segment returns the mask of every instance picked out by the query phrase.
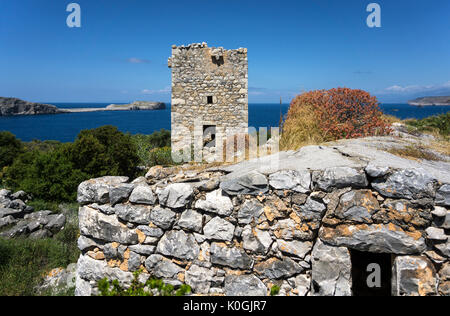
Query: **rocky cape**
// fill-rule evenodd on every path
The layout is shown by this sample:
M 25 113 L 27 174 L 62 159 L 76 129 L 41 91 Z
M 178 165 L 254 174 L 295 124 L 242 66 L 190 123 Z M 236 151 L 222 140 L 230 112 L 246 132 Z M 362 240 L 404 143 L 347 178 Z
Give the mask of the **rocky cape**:
M 409 101 L 408 100 L 408 104 L 415 106 L 450 106 L 450 96 L 437 96 L 433 97 L 422 97 Z
M 0 116 L 7 116 L 28 115 L 51 114 L 66 113 L 66 111 L 58 108 L 53 105 L 37 103 L 25 101 L 17 98 L 0 97 Z
M 137 101 L 129 104 L 111 104 L 104 108 L 78 108 L 66 109 L 66 111 L 71 113 L 82 112 L 88 112 L 109 111 L 128 111 L 135 110 L 133 111 L 140 110 L 161 110 L 166 108 L 165 103 L 161 102 Z
M 88 112 L 111 111 L 149 110 L 161 110 L 166 108 L 165 103 L 161 102 L 138 101 L 128 104 L 121 105 L 113 104 L 103 108 L 74 108 L 62 109 L 53 105 L 30 102 L 15 98 L 0 97 L 0 116 L 10 116 L 29 115 L 50 114 L 73 113 Z

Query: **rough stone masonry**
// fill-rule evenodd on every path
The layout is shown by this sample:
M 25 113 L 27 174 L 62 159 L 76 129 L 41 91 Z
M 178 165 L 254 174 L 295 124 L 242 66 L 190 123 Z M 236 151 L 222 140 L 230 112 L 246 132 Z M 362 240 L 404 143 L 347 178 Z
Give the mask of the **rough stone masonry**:
M 268 295 L 275 284 L 280 287 L 280 295 L 364 295 L 367 274 L 365 262 L 369 263 L 381 256 L 381 271 L 387 276 L 383 281 L 384 295 L 414 295 L 429 296 L 450 294 L 450 188 L 445 171 L 433 175 L 433 169 L 425 170 L 412 160 L 407 168 L 394 167 L 403 159 L 386 154 L 383 165 L 353 156 L 340 154 L 344 147 L 308 146 L 296 152 L 279 153 L 280 168 L 264 172 L 251 161 L 232 166 L 198 172 L 172 168 L 153 167 L 146 175 L 131 182 L 125 177 L 106 177 L 83 182 L 78 189 L 80 231 L 79 246 L 82 253 L 78 261 L 76 295 L 94 295 L 98 293 L 97 282 L 103 278 L 116 279 L 124 286 L 129 285 L 133 277 L 132 272 L 142 268 L 141 280 L 154 276 L 176 286 L 185 283 L 191 286 L 194 295 Z
M 197 140 L 208 139 L 210 145 L 214 148 L 214 139 L 221 140 L 225 135 L 246 134 L 248 127 L 248 72 L 247 49 L 243 48 L 228 50 L 221 48 L 209 48 L 206 43 L 200 44 L 191 44 L 187 46 L 172 46 L 172 55 L 167 62 L 172 71 L 171 127 L 172 150 L 177 151 L 186 147 L 191 148 L 195 132 Z

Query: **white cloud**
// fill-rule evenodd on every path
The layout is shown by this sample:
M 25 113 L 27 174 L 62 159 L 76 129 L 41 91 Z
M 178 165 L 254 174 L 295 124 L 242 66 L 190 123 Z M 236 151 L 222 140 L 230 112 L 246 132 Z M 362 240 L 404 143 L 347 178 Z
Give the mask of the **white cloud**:
M 387 92 L 396 93 L 411 93 L 426 92 L 430 91 L 431 92 L 437 90 L 450 88 L 450 81 L 447 82 L 442 84 L 436 85 L 410 85 L 408 86 L 394 85 L 387 88 L 386 89 Z
M 128 63 L 139 64 L 150 63 L 150 61 L 146 59 L 144 59 L 132 57 L 133 58 L 128 58 L 127 61 Z
M 163 94 L 171 92 L 171 88 L 172 87 L 168 86 L 162 89 L 157 90 L 145 89 L 141 90 L 141 93 L 144 94 L 148 95 L 155 94 Z

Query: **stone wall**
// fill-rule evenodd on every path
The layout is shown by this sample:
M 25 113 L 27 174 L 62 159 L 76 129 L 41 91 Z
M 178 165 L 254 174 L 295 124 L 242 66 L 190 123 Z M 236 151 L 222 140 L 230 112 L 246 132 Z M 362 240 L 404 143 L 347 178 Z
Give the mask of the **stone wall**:
M 203 126 L 215 126 L 218 139 L 224 136 L 227 130 L 230 135 L 246 133 L 248 126 L 248 72 L 247 49 L 241 48 L 234 50 L 226 50 L 221 47 L 217 48 L 209 48 L 206 43 L 201 44 L 192 44 L 188 46 L 172 46 L 172 55 L 167 62 L 172 71 L 171 129 L 172 133 L 172 148 L 177 150 L 191 144 L 191 140 L 187 136 L 190 131 L 192 138 L 195 133 L 203 135 Z M 197 119 L 197 130 L 194 132 L 194 123 Z
M 194 294 L 223 295 L 267 295 L 275 284 L 281 287 L 280 295 L 356 295 L 354 275 L 356 254 L 390 254 L 388 271 L 392 274 L 390 281 L 392 295 L 450 295 L 450 244 L 448 237 L 450 230 L 450 184 L 441 183 L 422 169 L 394 169 L 369 165 L 363 168 L 336 167 L 319 170 L 280 170 L 269 175 L 253 171 L 230 177 L 220 170 L 198 172 L 172 168 L 153 167 L 146 176 L 129 183 L 126 177 L 108 177 L 86 181 L 80 185 L 78 191 L 80 232 L 79 247 L 82 252 L 78 262 L 76 295 L 93 295 L 97 293 L 96 282 L 102 278 L 116 279 L 125 286 L 131 283 L 133 270 L 143 269 L 142 281 L 152 275 L 176 286 L 185 283 L 191 286 Z

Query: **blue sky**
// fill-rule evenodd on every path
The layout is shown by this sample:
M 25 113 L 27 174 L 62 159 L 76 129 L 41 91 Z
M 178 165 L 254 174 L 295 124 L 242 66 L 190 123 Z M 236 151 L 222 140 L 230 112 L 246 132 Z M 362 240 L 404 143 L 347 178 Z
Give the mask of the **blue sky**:
M 387 1 L 337 0 L 256 1 L 250 0 L 173 0 L 169 1 L 127 0 L 0 0 L 0 95 L 42 102 L 127 102 L 135 100 L 170 101 L 170 89 L 171 77 L 167 62 L 173 44 L 181 45 L 196 42 L 207 42 L 209 46 L 222 46 L 226 48 L 248 47 L 249 61 L 249 102 L 279 102 L 280 95 L 286 103 L 301 91 L 342 86 L 364 89 L 376 95 L 381 102 L 403 102 L 414 97 L 426 95 L 450 95 L 450 0 L 391 0 Z M 381 5 L 381 28 L 368 28 L 366 7 L 372 1 Z M 66 6 L 74 1 L 81 6 L 81 28 L 68 28 Z

